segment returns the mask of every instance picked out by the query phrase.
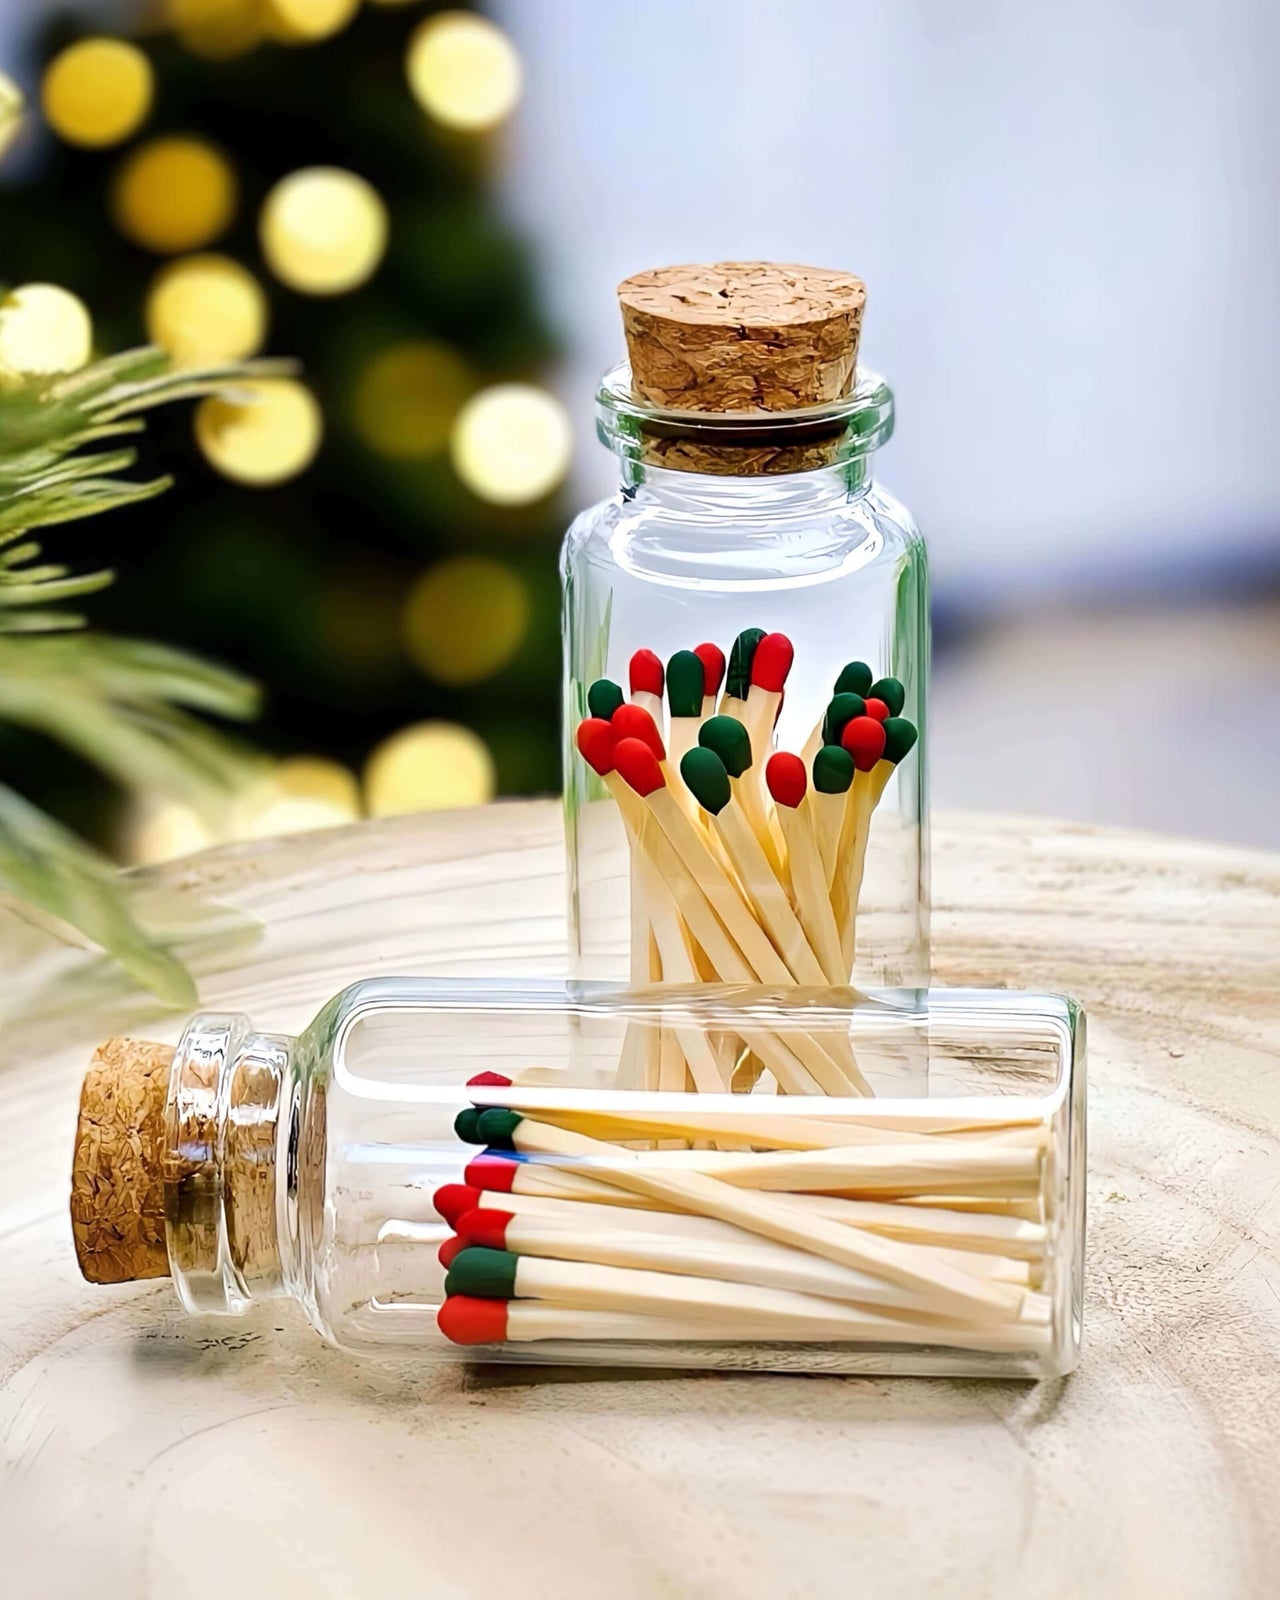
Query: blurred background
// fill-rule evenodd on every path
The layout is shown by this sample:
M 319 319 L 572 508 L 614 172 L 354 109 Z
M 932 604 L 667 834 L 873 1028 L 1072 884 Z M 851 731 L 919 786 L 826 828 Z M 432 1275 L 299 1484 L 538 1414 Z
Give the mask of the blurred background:
M 612 489 L 611 460 L 592 435 L 593 385 L 622 349 L 613 286 L 632 270 L 673 261 L 768 257 L 851 269 L 870 285 L 862 354 L 896 389 L 899 426 L 879 473 L 918 515 L 933 556 L 937 645 L 931 755 L 934 801 L 1280 845 L 1279 601 L 1280 237 L 1275 200 L 1280 138 L 1271 79 L 1280 39 L 1280 8 L 1255 0 L 1085 0 L 1073 6 L 994 0 L 650 0 L 641 8 L 578 0 L 492 3 L 483 14 L 406 0 L 165 0 L 144 6 L 7 0 L 0 10 L 0 69 L 29 103 L 0 164 L 0 281 L 57 283 L 83 301 L 102 352 L 151 339 L 186 361 L 288 354 L 303 364 L 252 420 L 216 399 L 155 417 L 145 457 L 179 479 L 165 497 L 47 541 L 78 564 L 109 558 L 120 580 L 91 604 L 95 623 L 200 650 L 259 679 L 268 699 L 251 736 L 282 764 L 254 804 L 215 822 L 174 801 L 124 801 L 49 741 L 0 728 L 0 765 L 22 773 L 23 792 L 128 862 L 160 859 L 224 838 L 554 789 L 558 782 L 558 541 L 572 510 Z M 79 44 L 103 36 L 134 41 L 143 64 Z

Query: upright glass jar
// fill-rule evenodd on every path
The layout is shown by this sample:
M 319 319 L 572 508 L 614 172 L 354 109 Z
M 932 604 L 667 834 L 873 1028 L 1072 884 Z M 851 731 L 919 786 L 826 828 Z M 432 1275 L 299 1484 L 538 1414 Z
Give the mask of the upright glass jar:
M 364 980 L 336 996 L 297 1038 L 260 1031 L 247 1016 L 205 1014 L 192 1019 L 177 1048 L 117 1039 L 100 1048 L 82 1090 L 72 1181 L 72 1231 L 84 1276 L 101 1285 L 168 1276 L 190 1314 L 240 1315 L 261 1302 L 297 1301 L 325 1340 L 355 1354 L 426 1360 L 486 1359 L 834 1372 L 1055 1376 L 1075 1365 L 1081 1337 L 1085 1151 L 1084 1018 L 1071 1002 L 1049 995 L 975 991 L 762 990 L 708 984 L 629 991 L 602 984 L 402 979 Z M 801 1056 L 818 1040 L 844 1040 L 872 1095 L 777 1094 L 762 1077 L 744 1093 L 652 1094 L 621 1087 L 629 1038 L 675 1033 L 692 1055 L 728 1034 Z
M 875 692 L 886 679 L 898 681 L 900 703 L 887 707 L 919 731 L 918 743 L 887 777 L 870 826 L 856 927 L 856 961 L 837 979 L 872 985 L 917 984 L 928 980 L 928 849 L 924 746 L 930 632 L 926 548 L 909 512 L 874 479 L 873 456 L 893 429 L 893 394 L 880 376 L 854 365 L 852 350 L 834 379 L 828 363 L 813 361 L 795 378 L 793 297 L 754 313 L 763 325 L 745 326 L 710 380 L 702 346 L 690 381 L 673 394 L 671 347 L 703 336 L 703 323 L 664 323 L 657 381 L 652 347 L 626 321 L 632 359 L 607 374 L 598 393 L 598 434 L 619 459 L 620 489 L 573 521 L 563 547 L 565 792 L 572 951 L 577 975 L 649 981 L 662 975 L 635 947 L 627 829 L 611 788 L 579 753 L 578 729 L 601 705 L 591 686 L 610 679 L 621 695 L 658 712 L 653 682 L 636 681 L 636 652 L 651 670 L 709 641 L 729 656 L 744 629 L 787 637 L 795 651 L 769 747 L 801 754 L 810 786 L 823 723 L 838 686 L 856 685 L 882 718 Z M 743 274 L 753 291 L 799 269 L 724 267 L 668 270 L 708 274 L 741 300 Z M 667 779 L 677 786 L 679 747 L 697 737 L 688 724 L 679 738 L 671 680 L 658 728 L 670 746 Z M 755 364 L 745 409 L 736 367 L 745 350 Z M 781 390 L 759 380 L 772 361 L 788 378 Z M 812 329 L 817 318 L 807 278 L 803 328 Z M 707 316 L 723 319 L 718 296 Z M 707 695 L 700 717 L 718 708 Z M 836 332 L 848 341 L 848 317 Z

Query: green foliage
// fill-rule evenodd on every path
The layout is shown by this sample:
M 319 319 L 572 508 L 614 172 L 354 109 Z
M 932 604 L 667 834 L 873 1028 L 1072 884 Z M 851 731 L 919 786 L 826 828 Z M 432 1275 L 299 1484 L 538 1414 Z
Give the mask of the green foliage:
M 243 720 L 256 712 L 257 691 L 247 680 L 168 646 L 78 631 L 85 619 L 63 604 L 102 589 L 114 578 L 109 568 L 79 574 L 46 559 L 33 532 L 138 503 L 165 490 L 168 477 L 137 481 L 121 476 L 135 465 L 136 451 L 118 442 L 143 430 L 140 414 L 158 405 L 230 388 L 247 368 L 174 371 L 162 352 L 143 348 L 97 362 L 72 375 L 0 386 L 0 719 L 56 740 L 124 787 L 175 796 L 197 805 L 244 782 L 252 770 L 252 759 L 196 713 Z M 192 1003 L 194 986 L 180 963 L 143 929 L 130 908 L 128 889 L 113 866 L 11 789 L 0 784 L 0 897 L 80 934 L 110 954 L 133 978 L 176 1006 Z M 282 369 L 258 363 L 254 376 Z

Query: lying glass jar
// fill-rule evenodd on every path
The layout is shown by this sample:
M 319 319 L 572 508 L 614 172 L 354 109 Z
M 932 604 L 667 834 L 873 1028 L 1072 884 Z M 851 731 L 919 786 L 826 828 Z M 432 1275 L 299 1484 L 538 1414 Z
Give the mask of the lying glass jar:
M 924 716 L 929 664 L 928 584 L 925 545 L 908 511 L 873 476 L 873 457 L 893 432 L 894 399 L 884 379 L 855 365 L 863 286 L 842 275 L 750 264 L 682 269 L 678 295 L 664 286 L 659 312 L 636 326 L 631 279 L 620 288 L 631 359 L 605 376 L 598 394 L 598 435 L 619 459 L 620 490 L 573 522 L 562 551 L 566 826 L 574 971 L 576 976 L 669 982 L 668 960 L 646 931 L 654 910 L 642 876 L 649 866 L 625 809 L 633 777 L 602 745 L 602 724 L 611 720 L 618 738 L 645 736 L 649 714 L 667 788 L 712 836 L 722 823 L 684 767 L 691 746 L 722 760 L 744 819 L 785 891 L 793 890 L 791 813 L 818 837 L 838 939 L 828 960 L 805 928 L 825 980 L 870 986 L 929 982 Z M 774 750 L 791 753 L 797 804 L 778 793 L 767 765 Z M 814 982 L 812 954 L 788 972 L 794 982 Z M 704 341 L 725 335 L 711 366 Z M 731 722 L 750 735 L 735 752 Z M 755 980 L 776 981 L 747 960 Z M 755 306 L 752 326 L 732 324 Z M 710 961 L 712 976 L 737 981 Z
M 1080 1350 L 1084 1204 L 1084 1028 L 1078 1008 L 1058 997 L 997 991 L 771 991 L 713 986 L 631 992 L 596 984 L 503 984 L 406 979 L 360 982 L 336 997 L 298 1039 L 257 1033 L 245 1016 L 196 1016 L 176 1049 L 115 1039 L 101 1049 L 84 1083 L 73 1175 L 72 1222 L 81 1268 L 94 1283 L 170 1275 L 188 1312 L 232 1314 L 280 1296 L 298 1301 L 326 1340 L 358 1354 L 857 1373 L 931 1373 L 1047 1377 L 1071 1370 Z M 627 1039 L 638 1031 L 743 1042 L 743 1057 L 843 1039 L 872 1095 L 863 1098 L 781 1095 L 769 1069 L 750 1074 L 733 1094 L 653 1094 L 616 1088 Z

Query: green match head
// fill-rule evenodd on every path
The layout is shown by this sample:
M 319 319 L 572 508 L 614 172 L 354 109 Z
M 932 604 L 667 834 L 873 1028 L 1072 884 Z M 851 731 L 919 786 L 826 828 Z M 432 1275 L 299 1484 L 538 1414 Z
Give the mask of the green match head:
M 835 683 L 834 694 L 852 693 L 865 698 L 869 693 L 873 679 L 872 669 L 864 662 L 855 660 L 847 663 L 842 669 Z
M 852 784 L 855 772 L 855 763 L 850 753 L 838 744 L 823 745 L 813 759 L 812 774 L 815 789 L 823 793 L 836 794 L 846 793 Z
M 478 1124 L 480 1113 L 475 1107 L 467 1107 L 458 1113 L 454 1122 L 455 1134 L 464 1142 L 471 1144 L 484 1144 L 485 1140 L 479 1131 Z
M 705 676 L 702 662 L 692 650 L 681 650 L 672 655 L 666 667 L 666 690 L 671 717 L 697 717 L 701 714 Z
M 750 687 L 752 662 L 759 643 L 765 636 L 765 631 L 758 628 L 749 628 L 741 632 L 735 640 L 731 652 L 726 675 L 725 690 L 728 697 L 746 700 Z
M 608 722 L 615 712 L 624 702 L 624 695 L 619 685 L 603 677 L 590 685 L 587 695 L 587 704 L 590 715 Z
M 845 725 L 852 719 L 866 714 L 865 700 L 857 692 L 846 691 L 836 694 L 828 704 L 823 723 L 823 744 L 838 745 Z
M 704 809 L 713 814 L 718 814 L 729 802 L 731 795 L 729 775 L 721 758 L 711 748 L 699 747 L 687 751 L 680 763 L 681 776 L 689 789 Z
M 905 703 L 905 690 L 901 682 L 893 677 L 885 677 L 872 684 L 869 697 L 879 699 L 888 707 L 890 715 L 896 717 L 900 715 Z
M 508 1251 L 469 1246 L 454 1256 L 445 1278 L 445 1291 L 448 1296 L 462 1295 L 491 1299 L 512 1299 L 516 1297 L 515 1285 L 518 1256 Z
M 907 755 L 917 742 L 918 731 L 915 725 L 907 719 L 897 716 L 891 716 L 884 721 L 885 743 L 882 759 L 897 764 Z
M 523 1119 L 520 1113 L 502 1108 L 493 1108 L 479 1112 L 478 1123 L 479 1142 L 496 1149 L 513 1149 L 512 1135 Z
M 720 715 L 708 719 L 699 730 L 699 746 L 717 755 L 730 776 L 738 779 L 752 765 L 752 757 L 750 739 L 746 727 L 733 716 Z

